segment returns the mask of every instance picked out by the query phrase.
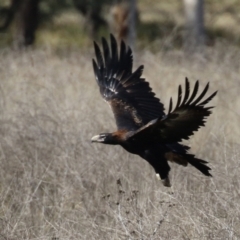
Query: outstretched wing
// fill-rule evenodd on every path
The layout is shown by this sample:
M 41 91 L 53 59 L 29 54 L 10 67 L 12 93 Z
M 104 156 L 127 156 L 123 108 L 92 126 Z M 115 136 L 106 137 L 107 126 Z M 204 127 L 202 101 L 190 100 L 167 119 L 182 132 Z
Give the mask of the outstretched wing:
M 134 72 L 132 72 L 133 57 L 131 49 L 126 47 L 125 43 L 122 40 L 120 47 L 120 52 L 118 55 L 118 50 L 117 43 L 113 35 L 110 35 L 111 40 L 110 49 L 105 38 L 102 38 L 103 54 L 98 46 L 94 41 L 94 45 L 96 57 L 96 61 L 93 59 L 93 67 L 97 83 L 98 83 L 102 97 L 110 104 L 115 117 L 118 129 L 124 129 L 129 131 L 138 129 L 153 119 L 164 116 L 164 110 L 163 105 L 155 95 L 147 82 L 141 77 L 143 70 L 143 66 L 141 66 Z
M 182 93 L 182 89 L 179 85 L 178 93 L 178 97 L 177 104 L 174 110 L 172 112 L 172 99 L 170 99 L 170 104 L 168 114 L 162 118 L 155 119 L 135 132 L 133 135 L 128 138 L 143 141 L 153 142 L 168 143 L 172 143 L 180 141 L 183 139 L 189 139 L 189 135 L 190 136 L 202 126 L 204 125 L 207 115 L 208 117 L 211 113 L 210 109 L 213 107 L 204 107 L 217 93 L 216 91 L 206 99 L 202 101 L 202 100 L 209 88 L 209 82 L 206 86 L 200 95 L 196 97 L 198 90 L 199 86 L 199 82 L 197 81 L 194 87 L 192 94 L 190 96 L 190 85 L 188 80 L 186 77 L 185 94 L 183 98 Z

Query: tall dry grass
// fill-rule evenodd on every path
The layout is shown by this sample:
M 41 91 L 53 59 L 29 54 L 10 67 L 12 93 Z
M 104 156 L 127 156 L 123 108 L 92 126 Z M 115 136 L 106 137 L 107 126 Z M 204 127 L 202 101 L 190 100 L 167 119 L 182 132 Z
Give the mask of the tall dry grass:
M 171 95 L 176 100 L 178 84 L 184 84 L 184 77 L 188 76 L 192 85 L 198 78 L 202 87 L 210 80 L 210 92 L 220 90 L 217 96 L 211 103 L 216 106 L 205 127 L 200 130 L 188 143 L 197 156 L 209 161 L 212 168 L 213 178 L 209 179 L 190 166 L 186 168 L 172 164 L 171 177 L 173 188 L 165 188 L 156 178 L 153 170 L 150 165 L 138 157 L 127 153 L 118 146 L 109 146 L 89 143 L 94 134 L 115 130 L 115 125 L 111 111 L 101 98 L 93 75 L 91 63 L 93 52 L 70 50 L 56 53 L 49 49 L 35 50 L 18 53 L 7 49 L 1 52 L 0 65 L 0 224 L 0 239 L 112 239 L 240 239 L 240 189 L 239 164 L 240 130 L 239 125 L 240 115 L 240 51 L 221 44 L 214 48 L 207 51 L 204 57 L 188 59 L 180 52 L 165 53 L 161 52 L 155 54 L 145 51 L 135 53 L 135 67 L 141 64 L 145 65 L 144 75 L 151 84 L 158 97 L 167 105 Z

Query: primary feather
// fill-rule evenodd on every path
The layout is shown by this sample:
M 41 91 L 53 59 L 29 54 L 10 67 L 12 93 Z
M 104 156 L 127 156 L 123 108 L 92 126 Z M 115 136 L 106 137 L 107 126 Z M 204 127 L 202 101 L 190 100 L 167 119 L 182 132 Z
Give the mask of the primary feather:
M 164 115 L 164 110 L 163 105 L 155 95 L 147 82 L 141 77 L 143 70 L 143 66 L 140 66 L 136 71 L 132 72 L 132 64 L 133 58 L 131 49 L 126 47 L 125 43 L 121 41 L 120 52 L 120 56 L 118 56 L 117 44 L 115 38 L 111 35 L 111 47 L 110 49 L 105 39 L 102 39 L 103 53 L 101 51 L 98 45 L 94 43 L 95 52 L 97 61 L 93 60 L 93 66 L 96 80 L 100 88 L 100 92 L 102 96 L 110 105 L 113 111 L 116 121 L 118 129 L 135 130 L 144 125 L 153 119 Z
M 202 100 L 206 93 L 209 87 L 209 82 L 206 86 L 200 95 L 196 99 L 199 84 L 198 81 L 195 84 L 194 89 L 192 94 L 190 96 L 190 83 L 186 77 L 185 90 L 185 94 L 182 102 L 182 88 L 183 87 L 179 86 L 178 97 L 177 103 L 175 108 L 172 112 L 172 100 L 170 100 L 169 113 L 165 116 L 157 119 L 151 122 L 134 132 L 130 138 L 136 138 L 142 141 L 145 139 L 150 139 L 150 142 L 169 143 L 178 142 L 184 139 L 189 139 L 189 135 L 190 136 L 202 126 L 204 125 L 207 115 L 208 117 L 211 113 L 210 109 L 213 107 L 205 107 L 204 105 L 208 103 L 217 93 L 216 91 L 208 97 L 203 101 Z

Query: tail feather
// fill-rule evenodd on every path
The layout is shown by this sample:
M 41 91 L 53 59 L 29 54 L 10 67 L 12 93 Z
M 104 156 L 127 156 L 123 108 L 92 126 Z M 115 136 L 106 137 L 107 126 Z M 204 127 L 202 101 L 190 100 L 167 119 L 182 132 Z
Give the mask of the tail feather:
M 188 154 L 186 155 L 186 159 L 190 164 L 196 168 L 205 175 L 207 176 L 211 176 L 212 177 L 211 173 L 209 172 L 211 169 L 211 168 L 207 166 L 208 162 L 204 160 L 196 158 L 195 157 L 194 155 Z
M 205 175 L 208 176 L 212 176 L 209 171 L 211 170 L 211 168 L 207 166 L 208 162 L 204 160 L 196 158 L 195 157 L 193 154 L 181 154 L 173 152 L 168 152 L 166 153 L 165 154 L 165 158 L 169 161 L 171 161 L 181 165 L 186 166 L 188 165 L 188 163 L 195 167 L 196 168 Z

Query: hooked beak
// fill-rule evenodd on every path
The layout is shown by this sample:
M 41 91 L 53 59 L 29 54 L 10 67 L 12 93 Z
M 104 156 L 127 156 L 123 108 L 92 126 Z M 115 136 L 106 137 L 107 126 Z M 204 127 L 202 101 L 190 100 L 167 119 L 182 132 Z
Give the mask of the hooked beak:
M 91 142 L 102 142 L 100 136 L 101 135 L 97 135 L 91 138 Z

